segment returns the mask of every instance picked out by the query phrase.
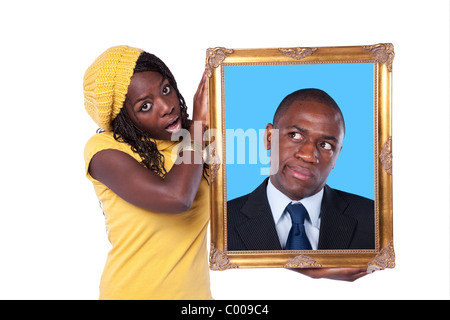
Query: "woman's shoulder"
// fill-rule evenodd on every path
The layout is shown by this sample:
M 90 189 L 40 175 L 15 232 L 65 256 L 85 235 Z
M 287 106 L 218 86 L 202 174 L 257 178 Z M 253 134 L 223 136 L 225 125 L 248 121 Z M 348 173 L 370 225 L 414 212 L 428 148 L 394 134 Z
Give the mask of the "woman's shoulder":
M 119 147 L 124 143 L 117 141 L 114 137 L 114 136 L 113 132 L 109 131 L 105 131 L 103 132 L 97 133 L 90 137 L 86 143 L 86 147 L 90 147 L 99 146 L 105 145 L 109 147 L 113 146 L 117 146 L 117 148 L 121 148 Z
M 100 143 L 103 141 L 115 141 L 113 132 L 111 131 L 104 131 L 97 133 L 90 137 L 90 138 L 87 143 L 87 144 L 94 143 Z
M 130 155 L 139 161 L 138 157 L 132 152 L 131 147 L 127 144 L 116 140 L 113 133 L 109 131 L 98 133 L 89 138 L 85 146 L 84 151 L 85 168 L 88 178 L 92 179 L 89 173 L 89 169 L 90 163 L 92 159 L 97 153 L 102 151 L 111 149 L 123 152 Z
M 116 140 L 112 131 L 106 131 L 104 132 L 98 133 L 92 136 L 86 143 L 84 153 L 85 153 L 85 157 L 90 158 L 96 153 L 102 150 L 109 149 L 114 149 L 129 153 L 130 147 L 127 148 L 127 144 Z

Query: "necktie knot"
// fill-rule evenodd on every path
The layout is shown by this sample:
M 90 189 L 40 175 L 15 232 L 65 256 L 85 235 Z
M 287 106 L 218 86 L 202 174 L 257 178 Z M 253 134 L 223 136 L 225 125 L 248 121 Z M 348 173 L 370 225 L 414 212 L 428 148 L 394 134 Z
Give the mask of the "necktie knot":
M 286 208 L 291 217 L 293 225 L 294 224 L 304 224 L 305 219 L 308 215 L 308 213 L 305 207 L 300 203 L 290 203 Z

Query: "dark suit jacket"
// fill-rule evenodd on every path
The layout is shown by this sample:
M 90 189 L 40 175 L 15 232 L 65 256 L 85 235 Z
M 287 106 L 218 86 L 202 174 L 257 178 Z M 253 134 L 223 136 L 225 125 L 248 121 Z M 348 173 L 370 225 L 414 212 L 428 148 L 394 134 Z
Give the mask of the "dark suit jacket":
M 321 209 L 321 223 L 319 237 L 318 250 L 361 249 L 375 249 L 374 201 L 363 197 L 333 189 L 325 185 Z M 267 197 L 266 189 L 268 178 L 251 193 L 227 202 L 227 224 L 228 240 L 227 247 L 228 251 L 249 250 L 282 250 Z

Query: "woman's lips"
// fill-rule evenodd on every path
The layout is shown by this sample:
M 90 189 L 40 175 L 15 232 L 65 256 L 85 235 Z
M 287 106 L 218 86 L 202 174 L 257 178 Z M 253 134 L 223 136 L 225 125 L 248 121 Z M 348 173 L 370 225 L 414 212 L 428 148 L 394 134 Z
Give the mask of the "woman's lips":
M 291 175 L 295 178 L 299 179 L 300 180 L 307 180 L 312 178 L 313 176 L 313 175 L 310 170 L 307 169 L 299 166 L 286 166 L 286 167 Z
M 179 117 L 176 117 L 175 119 L 171 121 L 167 127 L 164 129 L 170 133 L 173 133 L 179 131 L 181 128 L 181 121 Z

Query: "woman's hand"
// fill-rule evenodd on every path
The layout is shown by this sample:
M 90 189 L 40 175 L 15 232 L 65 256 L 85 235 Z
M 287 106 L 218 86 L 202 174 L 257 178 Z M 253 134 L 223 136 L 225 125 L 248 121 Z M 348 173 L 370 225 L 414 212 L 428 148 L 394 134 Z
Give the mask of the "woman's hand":
M 323 278 L 335 280 L 339 280 L 352 282 L 368 274 L 367 272 L 367 268 L 303 268 L 305 269 L 299 268 L 289 269 L 305 275 L 315 279 Z
M 199 84 L 197 91 L 194 96 L 193 113 L 192 121 L 196 121 L 201 121 L 204 129 L 208 128 L 209 124 L 208 101 L 208 79 L 206 69 Z

